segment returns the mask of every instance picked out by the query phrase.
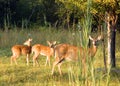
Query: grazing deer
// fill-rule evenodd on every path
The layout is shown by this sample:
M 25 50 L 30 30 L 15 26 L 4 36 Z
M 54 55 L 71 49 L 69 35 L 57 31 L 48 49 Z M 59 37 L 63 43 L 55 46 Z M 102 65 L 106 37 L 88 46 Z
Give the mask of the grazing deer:
M 56 41 L 52 42 L 47 41 L 47 42 L 49 46 L 45 46 L 40 44 L 35 44 L 32 48 L 32 53 L 34 53 L 33 58 L 33 66 L 35 66 L 36 62 L 38 66 L 39 65 L 38 63 L 38 59 L 37 61 L 39 55 L 42 55 L 47 57 L 45 65 L 46 66 L 48 62 L 50 67 L 50 59 L 52 55 L 53 57 L 54 52 L 53 48 L 56 43 Z
M 18 58 L 22 53 L 22 55 L 26 55 L 27 66 L 28 64 L 29 66 L 29 60 L 31 52 L 31 43 L 32 39 L 30 37 L 25 43 L 24 41 L 24 45 L 15 45 L 11 48 L 13 56 L 12 54 L 11 59 L 11 65 L 13 61 L 14 61 L 17 66 L 17 63 L 16 58 Z
M 53 64 L 52 73 L 53 76 L 55 66 L 58 65 L 58 69 L 61 76 L 62 75 L 61 68 L 60 68 L 64 60 L 73 61 L 78 61 L 78 57 L 80 55 L 83 65 L 85 66 L 85 64 L 86 56 L 85 56 L 87 53 L 88 51 L 88 55 L 92 57 L 95 56 L 97 49 L 97 45 L 96 45 L 99 39 L 100 41 L 101 37 L 102 36 L 98 36 L 98 38 L 97 39 L 93 39 L 90 35 L 89 37 L 91 41 L 92 39 L 92 46 L 89 48 L 87 50 L 82 47 L 77 47 L 72 45 L 66 44 L 62 44 L 56 45 L 54 49 L 55 55 L 55 60 Z M 79 55 L 78 54 L 79 52 Z

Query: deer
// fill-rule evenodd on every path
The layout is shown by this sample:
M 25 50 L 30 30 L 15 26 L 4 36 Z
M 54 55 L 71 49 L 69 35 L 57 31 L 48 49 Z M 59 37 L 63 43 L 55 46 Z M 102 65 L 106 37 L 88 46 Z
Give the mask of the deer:
M 14 61 L 16 65 L 18 64 L 16 60 L 19 56 L 20 58 L 20 55 L 25 55 L 26 57 L 27 65 L 29 65 L 29 60 L 31 52 L 31 45 L 32 39 L 30 37 L 28 40 L 23 43 L 23 45 L 16 45 L 12 46 L 11 51 L 12 51 L 11 62 L 12 65 L 13 61 Z
M 49 46 L 47 46 L 40 44 L 35 44 L 32 48 L 32 53 L 34 53 L 33 58 L 33 66 L 35 66 L 37 62 L 37 65 L 39 65 L 38 60 L 39 55 L 46 56 L 46 60 L 45 67 L 48 63 L 50 67 L 50 58 L 53 56 L 54 52 L 53 47 L 55 46 L 56 42 L 57 41 L 52 42 L 48 41 L 47 42 Z
M 89 38 L 92 42 L 92 46 L 86 49 L 85 49 L 82 47 L 81 46 L 79 47 L 73 45 L 67 44 L 60 44 L 56 45 L 54 49 L 55 61 L 53 62 L 52 73 L 51 73 L 53 76 L 55 67 L 57 64 L 58 68 L 59 74 L 62 75 L 61 66 L 63 62 L 63 61 L 67 60 L 68 61 L 78 61 L 79 60 L 79 56 L 81 56 L 80 57 L 82 61 L 82 63 L 85 67 L 86 58 L 86 54 L 88 51 L 88 55 L 91 57 L 94 57 L 97 51 L 97 43 L 100 39 L 101 41 L 101 36 L 96 37 L 98 38 L 92 38 L 90 35 Z M 78 56 L 78 52 L 79 54 Z

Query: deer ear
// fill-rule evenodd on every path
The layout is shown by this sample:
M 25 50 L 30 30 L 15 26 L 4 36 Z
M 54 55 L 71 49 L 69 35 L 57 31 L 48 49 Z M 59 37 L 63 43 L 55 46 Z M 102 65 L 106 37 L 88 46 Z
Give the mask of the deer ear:
M 89 39 L 92 40 L 94 39 L 89 35 Z
M 56 41 L 54 41 L 53 43 L 55 46 L 56 42 Z
M 51 44 L 48 40 L 47 43 L 48 45 L 52 45 Z

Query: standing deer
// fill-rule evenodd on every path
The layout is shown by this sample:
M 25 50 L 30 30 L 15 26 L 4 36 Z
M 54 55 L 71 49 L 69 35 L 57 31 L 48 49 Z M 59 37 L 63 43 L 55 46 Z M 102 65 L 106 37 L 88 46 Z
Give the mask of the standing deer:
M 14 61 L 17 66 L 17 62 L 16 60 L 22 53 L 22 55 L 26 55 L 27 66 L 28 64 L 29 66 L 29 60 L 31 52 L 31 43 L 32 39 L 30 38 L 22 44 L 25 44 L 23 45 L 15 45 L 11 48 L 13 56 L 12 54 L 11 59 L 11 65 L 13 62 Z
M 46 66 L 48 62 L 50 67 L 50 61 L 51 55 L 52 57 L 54 52 L 53 48 L 56 43 L 56 41 L 52 42 L 47 41 L 47 42 L 49 46 L 45 46 L 40 44 L 35 44 L 32 48 L 32 53 L 34 53 L 33 58 L 33 66 L 37 65 L 36 64 L 36 62 L 39 66 L 38 61 L 39 60 L 37 60 L 39 55 L 42 55 L 47 57 L 45 65 Z
M 92 57 L 95 56 L 97 49 L 97 45 L 96 45 L 99 39 L 100 41 L 101 37 L 102 36 L 98 36 L 97 39 L 93 39 L 90 35 L 89 38 L 91 41 L 92 39 L 92 46 L 89 48 L 87 50 L 82 47 L 77 47 L 72 45 L 66 44 L 62 44 L 56 45 L 54 49 L 55 55 L 55 60 L 53 64 L 52 73 L 53 76 L 55 66 L 58 65 L 58 69 L 61 76 L 62 75 L 61 68 L 60 68 L 64 60 L 73 61 L 78 61 L 78 53 L 79 53 L 83 64 L 85 67 L 86 56 L 85 56 L 87 53 L 88 51 L 88 55 Z

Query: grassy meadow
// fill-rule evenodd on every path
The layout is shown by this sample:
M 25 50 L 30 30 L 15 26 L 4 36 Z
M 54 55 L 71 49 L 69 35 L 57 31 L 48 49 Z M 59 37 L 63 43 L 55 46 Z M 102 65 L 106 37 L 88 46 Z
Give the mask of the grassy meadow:
M 61 67 L 63 74 L 64 75 L 60 76 L 58 71 L 57 66 L 56 66 L 54 75 L 51 75 L 52 63 L 54 61 L 54 57 L 51 58 L 51 66 L 45 66 L 46 57 L 42 56 L 39 56 L 38 62 L 39 60 L 40 66 L 38 67 L 33 67 L 32 60 L 32 54 L 30 60 L 30 65 L 28 66 L 26 65 L 26 61 L 25 56 L 21 56 L 17 59 L 18 65 L 10 65 L 10 56 L 12 55 L 11 48 L 13 45 L 18 44 L 23 44 L 24 41 L 30 37 L 33 39 L 32 44 L 33 45 L 39 43 L 48 46 L 46 41 L 48 40 L 51 41 L 57 41 L 58 45 L 60 43 L 68 43 L 76 46 L 80 45 L 80 32 L 78 31 L 57 30 L 56 30 L 49 28 L 42 28 L 42 27 L 35 30 L 36 29 L 24 30 L 11 30 L 7 32 L 0 31 L 0 86 L 120 86 L 120 42 L 120 33 L 117 32 L 116 43 L 116 64 L 117 66 L 106 73 L 104 71 L 104 63 L 102 51 L 102 45 L 101 41 L 98 47 L 98 50 L 94 58 L 94 63 L 89 66 L 89 64 L 87 65 L 89 68 L 88 69 L 87 73 L 88 73 L 86 77 L 82 76 L 81 72 L 82 68 L 77 62 L 64 62 L 64 63 Z M 92 36 L 94 35 L 95 37 L 97 34 L 98 33 L 93 33 Z M 107 55 L 106 53 L 106 57 L 107 59 Z M 107 41 L 106 44 L 107 46 Z

